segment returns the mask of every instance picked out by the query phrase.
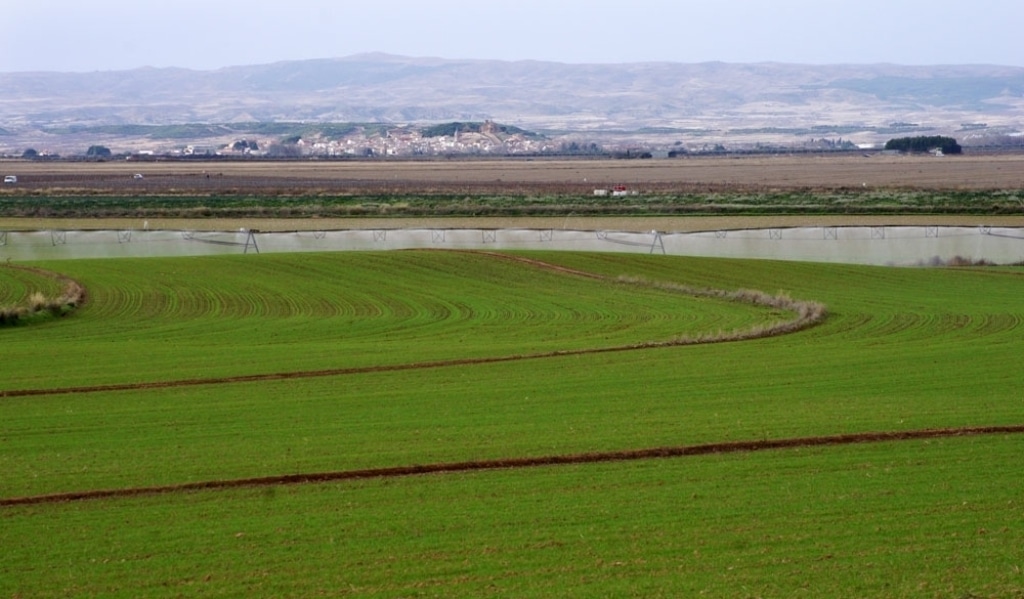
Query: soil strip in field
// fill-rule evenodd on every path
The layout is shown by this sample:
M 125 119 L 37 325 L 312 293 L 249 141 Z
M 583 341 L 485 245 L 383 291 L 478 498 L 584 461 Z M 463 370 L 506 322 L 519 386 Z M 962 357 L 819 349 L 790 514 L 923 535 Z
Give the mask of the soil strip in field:
M 513 458 L 328 472 L 283 475 L 229 480 L 214 480 L 173 485 L 85 491 L 9 498 L 0 498 L 0 507 L 9 506 L 49 504 L 79 501 L 146 496 L 171 493 L 333 482 L 364 479 L 404 477 L 417 475 L 602 463 L 760 451 L 903 441 L 984 435 L 1015 434 L 1024 433 L 1024 425 L 952 428 L 883 432 L 875 432 L 768 440 L 737 441 L 696 445 L 563 455 Z

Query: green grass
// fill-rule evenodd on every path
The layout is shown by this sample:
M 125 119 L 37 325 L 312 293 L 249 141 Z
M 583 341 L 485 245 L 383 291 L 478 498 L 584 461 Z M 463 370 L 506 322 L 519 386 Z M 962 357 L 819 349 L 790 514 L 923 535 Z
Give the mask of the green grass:
M 766 452 L 611 464 L 440 475 L 250 490 L 217 491 L 0 508 L 0 596 L 110 595 L 119 596 L 352 594 L 358 596 L 767 596 L 1005 597 L 1024 593 L 1019 459 L 1024 440 L 1011 435 Z M 1024 400 L 1019 387 L 1023 272 L 1018 268 L 910 269 L 612 254 L 530 253 L 523 255 L 590 272 L 723 289 L 754 288 L 827 303 L 831 315 L 822 325 L 794 334 L 762 340 L 315 378 L 129 391 L 0 398 L 0 497 L 299 473 L 858 432 L 1024 423 Z M 40 388 L 504 355 L 621 344 L 699 331 L 744 327 L 783 317 L 770 310 L 566 275 L 484 256 L 438 252 L 384 253 L 61 262 L 45 265 L 84 282 L 91 302 L 68 319 L 0 331 L 1 389 Z
M 25 304 L 33 293 L 39 292 L 48 295 L 58 295 L 61 291 L 61 282 L 42 273 L 30 269 L 16 268 L 9 265 L 2 265 L 0 269 L 0 306 Z
M 604 347 L 670 339 L 675 336 L 744 328 L 788 318 L 786 314 L 738 303 L 692 297 L 634 284 L 595 281 L 469 253 L 343 253 L 312 255 L 233 256 L 221 258 L 72 261 L 51 266 L 79 280 L 89 291 L 89 301 L 73 319 L 34 330 L 31 335 L 7 335 L 3 351 L 10 368 L 2 389 L 108 384 L 415 363 L 428 361 L 507 356 Z M 40 368 L 35 348 L 45 345 L 48 360 L 62 365 L 58 385 L 48 368 Z
M 1021 452 L 1019 438 L 991 437 L 628 463 L 378 480 L 260 490 L 241 490 L 4 509 L 0 538 L 6 550 L 0 564 L 0 593 L 39 597 L 73 596 L 249 596 L 468 597 L 491 596 L 541 597 L 816 596 L 841 597 L 1014 597 L 1024 591 L 1024 529 L 1018 485 L 1006 484 Z

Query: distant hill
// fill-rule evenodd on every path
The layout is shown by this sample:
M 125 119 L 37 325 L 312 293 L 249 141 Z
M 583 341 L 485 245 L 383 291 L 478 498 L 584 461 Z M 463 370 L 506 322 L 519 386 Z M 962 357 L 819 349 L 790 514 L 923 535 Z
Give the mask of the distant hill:
M 744 64 L 700 63 L 568 64 L 532 61 L 449 60 L 370 54 L 344 58 L 285 62 L 203 71 L 147 68 L 118 72 L 70 73 L 37 72 L 0 74 L 0 129 L 8 132 L 1 145 L 32 130 L 74 126 L 220 124 L 265 122 L 408 123 L 498 122 L 544 133 L 589 132 L 597 135 L 631 132 L 717 140 L 734 136 L 768 139 L 841 136 L 884 141 L 894 130 L 953 135 L 969 128 L 973 133 L 1013 134 L 1024 130 L 1024 68 L 979 65 L 949 66 Z

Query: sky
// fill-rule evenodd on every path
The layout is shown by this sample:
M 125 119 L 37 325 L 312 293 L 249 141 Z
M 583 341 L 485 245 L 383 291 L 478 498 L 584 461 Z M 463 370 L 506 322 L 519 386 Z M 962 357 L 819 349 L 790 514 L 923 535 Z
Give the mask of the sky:
M 775 62 L 810 64 L 991 64 L 1024 67 L 1024 0 L 356 0 L 4 0 L 0 13 L 0 72 L 49 71 L 80 72 L 121 70 L 143 67 L 177 67 L 203 70 L 290 60 L 342 57 L 371 52 L 454 59 L 540 60 L 570 63 L 616 63 L 658 61 L 690 63 L 716 61 L 736 63 Z

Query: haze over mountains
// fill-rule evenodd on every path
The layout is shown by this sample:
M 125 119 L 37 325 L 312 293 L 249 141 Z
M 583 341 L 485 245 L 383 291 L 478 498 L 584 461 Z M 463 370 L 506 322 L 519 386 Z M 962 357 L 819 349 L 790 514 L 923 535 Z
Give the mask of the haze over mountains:
M 373 122 L 401 124 L 491 120 L 553 135 L 669 135 L 687 142 L 687 135 L 706 141 L 794 141 L 811 137 L 842 137 L 862 144 L 886 140 L 896 131 L 910 130 L 959 136 L 1014 135 L 1024 131 L 1024 68 L 982 65 L 949 66 L 744 64 L 700 63 L 569 64 L 531 61 L 452 60 L 371 54 L 335 59 L 309 60 L 198 71 L 174 68 L 84 73 L 0 73 L 0 153 L 34 139 L 56 143 L 56 130 L 113 125 L 161 125 L 191 123 L 302 122 Z

